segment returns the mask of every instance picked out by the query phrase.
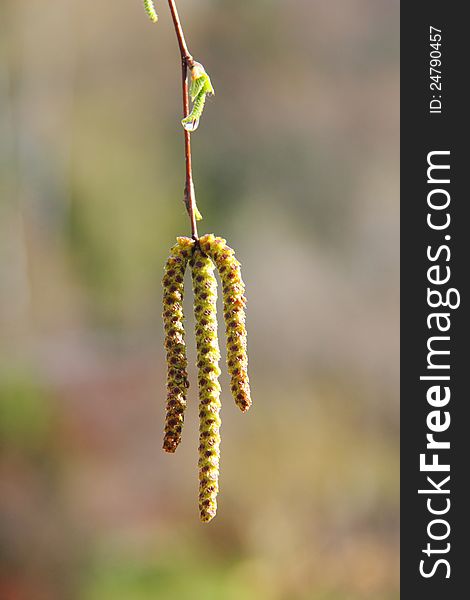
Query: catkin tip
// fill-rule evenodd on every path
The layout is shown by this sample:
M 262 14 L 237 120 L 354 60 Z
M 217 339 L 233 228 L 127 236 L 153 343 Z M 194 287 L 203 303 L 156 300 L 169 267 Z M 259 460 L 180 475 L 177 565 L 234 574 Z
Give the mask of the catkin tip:
M 143 2 L 144 8 L 150 20 L 155 24 L 158 20 L 158 16 L 155 9 L 154 4 L 152 0 L 143 0 Z
M 200 508 L 200 518 L 201 522 L 206 523 L 210 522 L 216 515 L 216 507 L 214 510 L 210 511 Z
M 174 436 L 165 436 L 164 442 L 163 445 L 163 449 L 168 453 L 175 453 L 176 450 L 179 443 L 179 440 Z

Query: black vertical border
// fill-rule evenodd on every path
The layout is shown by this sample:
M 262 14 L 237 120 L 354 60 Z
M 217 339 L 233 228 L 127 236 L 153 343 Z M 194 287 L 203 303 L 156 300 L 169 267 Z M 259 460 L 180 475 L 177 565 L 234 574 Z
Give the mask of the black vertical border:
M 470 517 L 470 426 L 469 412 L 470 395 L 466 385 L 466 373 L 470 371 L 469 293 L 470 261 L 470 195 L 467 187 L 470 138 L 470 100 L 467 95 L 470 67 L 470 21 L 464 17 L 467 7 L 466 3 L 429 0 L 423 1 L 401 2 L 401 314 L 401 598 L 405 600 L 450 600 L 470 597 L 467 581 L 470 577 L 469 521 Z M 451 509 L 446 516 L 451 526 L 449 555 L 444 556 L 451 564 L 451 577 L 445 579 L 445 569 L 439 568 L 433 577 L 426 579 L 419 574 L 419 561 L 427 557 L 421 552 L 429 540 L 425 529 L 432 518 L 426 507 L 426 497 L 418 495 L 418 489 L 425 487 L 426 475 L 419 471 L 419 455 L 426 450 L 426 415 L 432 408 L 426 403 L 426 391 L 429 384 L 418 379 L 426 371 L 427 339 L 430 334 L 425 320 L 430 310 L 426 303 L 427 270 L 430 265 L 426 257 L 426 246 L 440 244 L 444 234 L 430 230 L 426 225 L 428 184 L 426 178 L 428 151 L 450 149 L 451 177 L 451 224 L 448 232 L 451 236 L 451 286 L 460 289 L 461 305 L 457 310 L 450 310 L 452 322 L 450 331 L 451 399 L 448 408 L 451 414 L 451 427 L 441 438 L 450 440 L 451 446 L 448 456 L 451 463 L 450 497 Z M 429 88 L 429 29 L 431 25 L 442 29 L 442 89 L 443 110 L 441 115 L 430 115 L 428 108 L 432 93 Z

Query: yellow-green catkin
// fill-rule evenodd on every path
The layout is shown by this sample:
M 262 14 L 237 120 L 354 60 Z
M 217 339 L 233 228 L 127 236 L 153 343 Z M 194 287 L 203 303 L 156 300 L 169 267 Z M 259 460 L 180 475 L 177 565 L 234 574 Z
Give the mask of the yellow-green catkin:
M 247 367 L 248 363 L 247 352 L 247 337 L 245 323 L 245 311 L 246 299 L 244 295 L 245 286 L 241 277 L 240 264 L 236 258 L 233 249 L 226 244 L 226 240 L 208 233 L 199 239 L 200 247 L 215 263 L 219 272 L 223 288 L 224 316 L 226 328 L 227 344 L 227 363 L 231 379 L 231 389 L 234 400 L 243 413 L 251 407 L 251 397 Z
M 218 478 L 219 474 L 220 440 L 219 428 L 221 423 L 219 414 L 221 406 L 220 399 L 220 385 L 218 379 L 220 375 L 219 361 L 220 355 L 217 333 L 216 303 L 217 297 L 217 284 L 214 274 L 214 263 L 197 248 L 191 260 L 196 330 L 199 401 L 200 435 L 199 442 L 199 507 L 201 521 L 208 522 L 215 516 L 217 508 Z
M 144 8 L 147 13 L 148 16 L 153 23 L 156 23 L 158 20 L 158 16 L 155 9 L 154 4 L 152 0 L 143 0 L 143 2 Z
M 163 449 L 168 452 L 174 452 L 181 441 L 181 435 L 186 405 L 186 397 L 189 384 L 187 372 L 187 360 L 183 321 L 184 317 L 183 310 L 184 276 L 187 264 L 193 253 L 195 243 L 192 239 L 184 237 L 178 237 L 177 244 L 172 247 L 170 256 L 167 261 L 163 281 L 163 315 L 165 335 L 165 344 L 167 359 L 167 403 Z

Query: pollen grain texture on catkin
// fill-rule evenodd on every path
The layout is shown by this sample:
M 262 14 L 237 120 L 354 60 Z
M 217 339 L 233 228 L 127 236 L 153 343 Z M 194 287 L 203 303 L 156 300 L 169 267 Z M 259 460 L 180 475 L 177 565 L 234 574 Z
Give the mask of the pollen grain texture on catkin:
M 241 276 L 240 262 L 236 259 L 233 249 L 228 246 L 223 238 L 216 237 L 212 234 L 206 234 L 200 238 L 199 242 L 201 250 L 210 257 L 216 265 L 221 279 L 223 291 L 224 317 L 226 329 L 227 349 L 227 364 L 231 379 L 231 389 L 234 400 L 242 412 L 246 412 L 250 407 L 252 403 L 247 369 L 248 365 L 247 348 L 247 336 L 245 324 L 245 313 L 246 299 L 244 295 L 245 286 Z
M 196 329 L 200 429 L 199 446 L 199 508 L 201 521 L 208 522 L 215 516 L 217 509 L 217 502 L 220 448 L 220 436 L 219 431 L 221 422 L 219 414 L 221 406 L 219 377 L 220 373 L 219 363 L 220 355 L 217 333 L 216 301 L 217 297 L 217 283 L 213 273 L 215 268 L 211 259 L 196 249 L 191 261 Z
M 167 401 L 165 427 L 163 447 L 166 452 L 174 452 L 180 443 L 186 405 L 187 388 L 189 387 L 184 327 L 183 322 L 184 316 L 183 311 L 184 277 L 187 264 L 193 253 L 195 243 L 191 238 L 179 237 L 176 244 L 172 247 L 170 255 L 165 266 L 165 273 L 163 279 L 163 315 L 165 335 L 165 344 L 167 360 Z

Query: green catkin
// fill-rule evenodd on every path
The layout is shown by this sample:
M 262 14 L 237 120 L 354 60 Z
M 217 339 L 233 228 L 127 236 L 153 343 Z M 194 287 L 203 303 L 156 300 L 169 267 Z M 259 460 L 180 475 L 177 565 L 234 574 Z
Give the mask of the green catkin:
M 226 245 L 226 240 L 208 233 L 201 237 L 199 241 L 201 250 L 210 257 L 216 265 L 222 282 L 224 307 L 224 316 L 226 328 L 227 344 L 227 363 L 231 379 L 231 389 L 234 400 L 243 413 L 251 407 L 251 398 L 247 366 L 248 362 L 247 353 L 247 337 L 245 323 L 245 311 L 246 299 L 244 295 L 245 286 L 241 277 L 240 264 L 236 258 L 233 249 Z
M 158 21 L 158 16 L 155 10 L 154 4 L 153 4 L 152 0 L 143 0 L 144 8 L 147 14 L 152 22 L 155 23 Z
M 167 401 L 165 427 L 163 447 L 166 452 L 174 452 L 181 441 L 181 433 L 184 420 L 184 413 L 186 406 L 186 398 L 188 385 L 186 347 L 184 338 L 183 313 L 184 275 L 187 264 L 193 252 L 194 242 L 191 238 L 179 237 L 176 244 L 171 248 L 171 254 L 166 263 L 163 281 L 163 315 L 165 335 L 165 345 L 167 357 Z
M 197 361 L 198 371 L 200 432 L 199 444 L 199 508 L 201 521 L 208 522 L 215 516 L 217 508 L 218 478 L 219 474 L 220 439 L 219 430 L 221 422 L 219 414 L 221 406 L 220 399 L 220 385 L 218 379 L 220 375 L 219 361 L 220 355 L 217 333 L 216 303 L 217 297 L 217 283 L 213 273 L 215 267 L 211 260 L 197 249 L 191 261 L 194 298 L 194 309 L 196 324 Z

